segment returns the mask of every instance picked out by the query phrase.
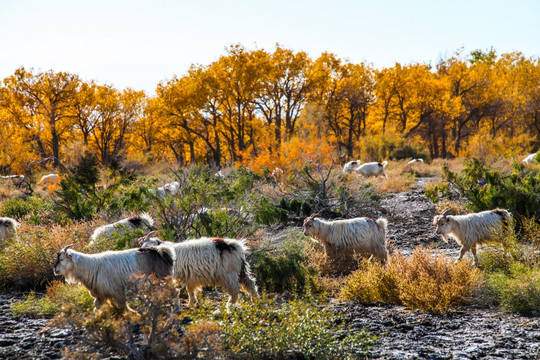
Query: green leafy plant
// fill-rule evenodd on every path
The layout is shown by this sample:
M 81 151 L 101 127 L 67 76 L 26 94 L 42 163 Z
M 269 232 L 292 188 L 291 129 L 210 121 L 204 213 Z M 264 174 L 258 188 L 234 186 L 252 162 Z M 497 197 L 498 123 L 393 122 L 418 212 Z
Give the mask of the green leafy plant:
M 468 201 L 467 206 L 473 211 L 482 211 L 498 207 L 509 210 L 514 216 L 527 218 L 540 216 L 540 199 L 537 195 L 540 191 L 540 174 L 533 171 L 526 172 L 522 163 L 513 162 L 513 171 L 508 174 L 486 167 L 481 159 L 465 159 L 464 168 L 461 174 L 457 174 L 449 170 L 448 166 L 444 163 L 442 170 L 444 179 L 448 182 L 453 184 Z M 521 223 L 517 221 L 515 226 L 520 227 Z
M 23 301 L 14 302 L 10 307 L 10 311 L 15 315 L 38 316 L 52 317 L 62 311 L 66 311 L 68 307 L 87 314 L 91 312 L 93 308 L 93 298 L 85 287 L 81 285 L 73 285 L 67 284 L 61 281 L 54 281 L 46 288 L 46 294 L 42 296 L 37 296 L 34 291 L 30 292 Z
M 515 262 L 509 265 L 508 272 L 499 271 L 488 274 L 486 281 L 489 290 L 493 291 L 501 308 L 507 311 L 538 316 L 540 313 L 540 271 L 539 267 L 533 268 L 521 263 Z
M 279 303 L 275 300 L 262 299 L 256 306 L 243 305 L 222 319 L 222 336 L 224 349 L 236 358 L 295 359 L 299 358 L 314 359 L 340 359 L 367 358 L 368 350 L 373 346 L 375 339 L 364 331 L 352 332 L 344 323 L 339 321 L 334 313 L 324 306 L 319 306 L 313 303 L 308 299 L 296 299 L 289 302 Z

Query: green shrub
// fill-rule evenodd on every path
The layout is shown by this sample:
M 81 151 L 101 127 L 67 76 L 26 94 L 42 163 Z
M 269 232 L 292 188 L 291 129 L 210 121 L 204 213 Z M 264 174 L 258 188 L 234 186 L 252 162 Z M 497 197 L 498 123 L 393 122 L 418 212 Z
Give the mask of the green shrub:
M 99 187 L 100 177 L 99 166 L 97 158 L 91 153 L 87 153 L 80 158 L 78 163 L 69 169 L 63 176 L 61 183 L 61 189 L 55 193 L 58 197 L 56 203 L 57 210 L 69 219 L 76 220 L 91 220 L 97 214 L 104 210 L 118 211 L 118 207 L 124 205 L 134 205 L 128 199 L 120 197 L 118 193 L 123 186 L 127 186 L 135 180 L 135 176 L 131 173 L 119 167 L 118 163 L 112 162 L 115 167 L 104 170 L 104 174 L 109 178 L 110 183 L 105 187 Z M 142 198 L 142 194 L 137 194 L 138 198 Z
M 540 174 L 533 171 L 525 172 L 523 164 L 517 162 L 513 162 L 513 172 L 508 174 L 486 167 L 481 159 L 465 159 L 464 168 L 461 174 L 457 174 L 449 170 L 447 164 L 443 164 L 442 172 L 445 180 L 455 185 L 461 194 L 467 198 L 469 209 L 476 212 L 500 207 L 509 210 L 515 218 L 526 217 L 540 217 L 540 199 L 537 195 L 540 191 Z M 521 221 L 516 221 L 516 227 L 521 228 Z
M 223 348 L 235 358 L 288 359 L 348 359 L 367 358 L 368 351 L 374 345 L 374 337 L 370 336 L 364 331 L 353 333 L 328 309 L 314 304 L 308 300 L 295 299 L 289 302 L 279 303 L 274 300 L 263 299 L 256 306 L 244 305 L 236 309 L 222 320 L 222 332 Z
M 523 314 L 540 315 L 540 267 L 532 268 L 520 263 L 511 263 L 508 272 L 496 272 L 488 274 L 486 281 L 488 289 L 494 292 L 499 303 L 502 309 L 510 312 L 514 312 Z
M 260 196 L 253 199 L 252 209 L 254 216 L 254 220 L 259 224 L 268 225 L 272 225 L 278 223 L 282 223 L 287 221 L 287 212 L 274 204 L 271 200 L 264 196 Z
M 513 223 L 508 224 L 508 228 L 495 235 L 496 240 L 492 242 L 479 253 L 479 265 L 487 272 L 503 272 L 508 273 L 511 265 L 515 263 L 520 263 L 530 267 L 538 266 L 540 262 L 540 224 L 537 223 L 535 218 L 521 218 L 522 227 L 520 232 L 513 231 Z
M 53 281 L 47 288 L 45 295 L 39 297 L 32 291 L 26 296 L 25 300 L 16 302 L 11 305 L 10 310 L 14 315 L 39 316 L 51 317 L 59 313 L 63 310 L 66 311 L 67 307 L 86 313 L 90 313 L 93 308 L 93 298 L 85 287 L 81 285 L 72 285 L 59 281 Z
M 318 276 L 317 271 L 313 268 L 306 266 L 306 258 L 300 241 L 297 242 L 289 240 L 279 247 L 268 247 L 262 246 L 262 251 L 255 251 L 251 257 L 253 265 L 252 269 L 257 279 L 257 283 L 260 289 L 267 292 L 282 292 L 287 291 L 297 293 L 303 293 L 307 290 L 316 290 L 318 286 Z
M 430 200 L 434 203 L 438 203 L 440 199 L 449 195 L 450 195 L 450 193 L 448 183 L 442 182 L 438 182 L 440 183 L 428 184 L 427 184 L 424 191 L 425 195 L 426 198 Z
M 52 220 L 50 217 L 54 205 L 51 200 L 38 196 L 34 196 L 26 198 L 13 198 L 5 200 L 0 207 L 0 215 L 3 216 L 19 219 L 26 218 L 29 223 L 36 225 L 46 223 Z
M 213 171 L 207 167 L 197 166 L 190 168 L 184 168 L 174 173 L 175 179 L 179 184 L 179 191 L 175 194 L 164 199 L 152 195 L 151 206 L 157 210 L 156 219 L 165 231 L 162 235 L 169 240 L 182 239 L 204 236 L 221 237 L 236 237 L 249 236 L 256 228 L 256 222 L 247 219 L 252 215 L 258 219 L 271 222 L 277 207 L 267 199 L 261 200 L 262 195 L 253 187 L 257 176 L 242 168 L 231 172 L 225 180 L 215 176 Z
M 134 229 L 126 225 L 117 229 L 118 231 L 111 234 L 105 237 L 101 237 L 96 240 L 93 244 L 87 247 L 87 250 L 92 253 L 102 252 L 109 250 L 123 250 L 139 246 L 137 245 L 137 240 L 144 236 L 144 231 L 141 229 Z
M 25 300 L 12 303 L 10 307 L 10 311 L 13 315 L 17 316 L 21 316 L 23 315 L 31 317 L 36 317 L 40 316 L 47 317 L 51 317 L 59 312 L 58 307 L 45 296 L 37 297 L 34 291 L 32 291 L 26 296 Z

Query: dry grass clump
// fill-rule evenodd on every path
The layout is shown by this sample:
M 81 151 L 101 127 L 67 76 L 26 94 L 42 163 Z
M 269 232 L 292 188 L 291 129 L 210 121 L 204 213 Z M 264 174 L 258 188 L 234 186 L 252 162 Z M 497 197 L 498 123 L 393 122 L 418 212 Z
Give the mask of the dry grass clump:
M 23 222 L 18 232 L 20 238 L 10 241 L 0 256 L 0 289 L 13 288 L 19 289 L 42 288 L 53 279 L 53 268 L 57 251 L 68 244 L 75 244 L 75 247 L 81 249 L 88 241 L 88 235 L 90 231 L 90 223 L 76 223 L 63 227 L 56 225 L 47 227 L 28 224 Z
M 443 199 L 434 205 L 437 212 L 438 213 L 440 213 L 446 209 L 450 209 L 452 210 L 452 214 L 457 215 L 461 215 L 468 214 L 470 211 L 467 210 L 463 201 L 459 201 L 447 199 Z
M 12 180 L 8 180 L 0 179 L 0 199 L 6 199 L 15 197 L 19 197 L 23 195 L 23 192 L 14 184 Z
M 415 250 L 409 259 L 399 254 L 391 256 L 386 267 L 376 262 L 363 262 L 362 267 L 347 278 L 341 292 L 340 297 L 346 300 L 362 302 L 386 302 L 403 304 L 411 309 L 435 313 L 447 313 L 451 307 L 465 302 L 481 284 L 483 279 L 481 271 L 464 261 L 456 263 L 450 257 L 439 252 L 420 247 Z
M 185 333 L 181 340 L 183 352 L 185 353 L 188 358 L 197 358 L 202 356 L 201 352 L 204 348 L 204 358 L 214 358 L 224 353 L 223 352 L 222 342 L 220 338 L 220 334 L 222 330 L 219 325 L 212 321 L 207 320 L 199 323 L 194 323 L 187 328 Z
M 326 253 L 323 246 L 311 241 L 304 246 L 304 252 L 307 258 L 306 263 L 306 267 L 316 269 L 319 274 L 324 275 L 332 275 L 330 276 L 348 274 L 358 268 L 360 256 L 353 255 L 347 256 L 343 255 L 335 258 L 329 258 Z
M 389 192 L 392 193 L 405 192 L 410 190 L 414 188 L 416 184 L 415 176 L 409 173 L 392 174 L 389 170 L 387 173 L 389 177 L 388 179 L 385 179 L 378 182 L 375 191 L 378 193 L 385 193 Z

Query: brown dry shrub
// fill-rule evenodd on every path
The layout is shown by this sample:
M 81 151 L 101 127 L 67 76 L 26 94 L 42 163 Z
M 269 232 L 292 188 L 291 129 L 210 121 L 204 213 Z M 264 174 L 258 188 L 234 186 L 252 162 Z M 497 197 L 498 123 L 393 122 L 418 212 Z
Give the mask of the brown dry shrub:
M 167 278 L 159 280 L 152 276 L 133 276 L 133 286 L 126 288 L 130 306 L 134 311 L 127 311 L 120 316 L 112 306 L 106 305 L 96 312 L 88 314 L 69 307 L 65 312 L 57 316 L 54 321 L 55 326 L 67 327 L 76 331 L 84 330 L 86 335 L 80 338 L 80 342 L 63 350 L 64 358 L 92 359 L 95 354 L 99 354 L 101 358 L 113 355 L 135 359 L 165 359 L 182 358 L 183 354 L 182 345 L 182 309 L 177 298 L 177 290 L 174 282 Z
M 11 288 L 21 289 L 42 288 L 53 279 L 53 269 L 57 251 L 69 244 L 74 244 L 76 248 L 80 250 L 87 244 L 91 223 L 74 223 L 63 227 L 56 225 L 47 227 L 28 224 L 23 222 L 18 231 L 19 236 L 17 240 L 10 241 L 0 256 L 0 289 Z
M 398 254 L 394 256 L 390 256 L 386 267 L 379 262 L 364 260 L 361 264 L 359 269 L 345 279 L 345 283 L 341 290 L 340 298 L 347 300 L 364 303 L 381 303 L 385 302 L 394 303 L 400 303 L 398 287 L 397 285 L 398 281 L 397 265 L 403 261 L 401 255 Z
M 7 199 L 15 197 L 19 197 L 23 195 L 23 192 L 16 186 L 12 180 L 8 180 L 0 179 L 0 199 Z
M 451 306 L 464 303 L 482 283 L 482 272 L 465 261 L 454 262 L 452 258 L 440 252 L 436 251 L 433 256 L 427 248 L 417 248 L 410 257 L 399 266 L 400 274 L 398 285 L 400 297 L 403 304 L 412 309 L 436 313 L 447 313 Z
M 392 193 L 405 192 L 413 189 L 416 185 L 415 176 L 408 173 L 394 173 L 390 172 L 387 172 L 388 178 L 378 182 L 375 191 L 378 193 L 385 193 L 389 192 Z
M 453 200 L 447 199 L 443 199 L 436 204 L 435 203 L 435 208 L 438 214 L 442 213 L 445 209 L 450 209 L 452 210 L 451 214 L 456 215 L 461 215 L 469 213 L 463 201 Z
M 358 268 L 358 264 L 361 257 L 353 255 L 349 256 L 341 256 L 334 258 L 330 258 L 326 253 L 323 246 L 312 241 L 309 241 L 304 248 L 304 252 L 307 256 L 306 267 L 316 269 L 319 274 L 324 275 L 339 275 L 348 274 Z
M 195 323 L 188 327 L 182 339 L 182 347 L 185 354 L 190 357 L 195 357 L 199 356 L 204 352 L 206 358 L 214 358 L 222 352 L 222 348 L 220 336 L 221 327 L 213 321 L 204 321 L 200 323 Z
M 403 304 L 411 309 L 435 313 L 447 313 L 452 306 L 464 303 L 480 286 L 483 280 L 482 272 L 465 261 L 454 263 L 452 258 L 440 252 L 420 247 L 415 249 L 410 257 L 405 257 L 399 253 L 390 257 L 388 263 L 385 267 L 375 262 L 363 262 L 362 267 L 347 278 L 340 294 L 341 299 L 362 302 L 386 302 Z

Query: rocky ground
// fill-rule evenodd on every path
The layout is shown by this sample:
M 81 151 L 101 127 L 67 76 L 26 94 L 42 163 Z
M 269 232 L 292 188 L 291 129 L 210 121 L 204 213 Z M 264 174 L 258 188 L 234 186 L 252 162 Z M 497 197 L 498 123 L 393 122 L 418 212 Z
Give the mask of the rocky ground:
M 0 294 L 0 359 L 61 359 L 61 350 L 68 345 L 75 343 L 75 338 L 71 331 L 60 329 L 49 329 L 46 327 L 50 320 L 46 319 L 33 319 L 26 317 L 14 317 L 9 313 L 10 304 L 23 299 L 22 294 Z
M 379 337 L 379 343 L 371 352 L 372 358 L 385 359 L 540 359 L 540 317 L 528 317 L 504 313 L 496 310 L 467 307 L 448 315 L 435 315 L 412 312 L 401 306 L 368 306 L 336 302 L 334 306 L 353 327 L 359 329 L 364 328 Z M 457 257 L 459 247 L 456 243 L 445 244 L 435 234 L 431 221 L 435 212 L 433 204 L 423 196 L 422 186 L 425 179 L 419 179 L 419 187 L 405 193 L 391 194 L 383 200 L 379 209 L 373 209 L 374 213 L 368 216 L 383 216 L 389 219 L 388 236 L 391 246 L 406 254 L 410 254 L 415 247 L 421 245 L 426 246 L 435 245 L 452 256 Z M 57 329 L 46 329 L 48 319 L 31 319 L 24 317 L 14 317 L 9 314 L 9 303 L 21 299 L 21 295 L 0 294 L 0 359 L 57 359 L 61 357 L 61 349 L 76 342 L 76 337 L 68 331 Z

